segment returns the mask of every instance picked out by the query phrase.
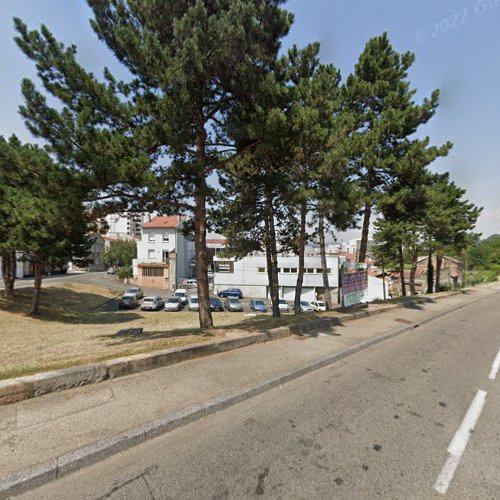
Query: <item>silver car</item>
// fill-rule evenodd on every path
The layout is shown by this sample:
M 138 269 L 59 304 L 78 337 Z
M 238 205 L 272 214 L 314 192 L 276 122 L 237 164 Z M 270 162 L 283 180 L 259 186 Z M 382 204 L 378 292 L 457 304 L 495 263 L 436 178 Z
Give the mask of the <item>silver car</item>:
M 321 312 L 326 312 L 326 303 L 322 301 L 311 301 L 310 304 L 312 308 L 316 311 Z
M 134 297 L 139 300 L 140 299 L 145 296 L 144 295 L 143 290 L 140 288 L 132 288 L 128 290 L 122 295 L 125 297 L 130 297 L 130 296 Z
M 161 296 L 148 296 L 144 298 L 141 306 L 141 310 L 153 310 L 157 311 L 162 309 L 164 306 L 164 301 Z
M 165 311 L 180 311 L 182 308 L 182 302 L 180 298 L 175 296 L 173 296 L 168 298 L 166 302 L 164 307 Z
M 232 297 L 228 297 L 224 302 L 225 307 L 228 311 L 235 312 L 239 312 L 243 311 L 243 306 L 239 299 Z
M 302 313 L 312 313 L 314 310 L 309 303 L 305 301 L 301 301 L 300 304 L 300 309 Z
M 188 302 L 188 309 L 192 311 L 198 311 L 199 309 L 199 301 L 198 296 L 194 295 L 193 295 L 189 297 Z

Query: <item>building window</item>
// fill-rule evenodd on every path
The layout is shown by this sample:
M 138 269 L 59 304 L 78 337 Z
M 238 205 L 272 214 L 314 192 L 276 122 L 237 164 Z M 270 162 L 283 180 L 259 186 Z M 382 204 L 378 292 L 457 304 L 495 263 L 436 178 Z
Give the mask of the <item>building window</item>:
M 264 267 L 259 267 L 258 270 L 259 273 L 264 273 L 266 272 L 266 268 Z
M 307 274 L 314 274 L 315 270 L 314 268 L 307 268 L 306 271 Z
M 316 271 L 317 274 L 322 274 L 322 268 L 317 268 Z M 326 268 L 327 274 L 331 274 L 331 268 L 327 268 L 327 270 Z
M 148 233 L 148 241 L 151 242 L 155 242 L 155 236 L 157 236 L 153 233 Z
M 152 268 L 148 267 L 146 268 L 142 268 L 142 276 L 145 277 L 163 277 L 164 275 L 164 268 Z
M 285 273 L 290 273 L 290 268 L 283 268 L 282 272 Z
M 297 268 L 291 268 L 290 271 L 292 274 L 297 274 L 298 270 Z
M 168 243 L 170 241 L 170 237 L 168 233 L 163 233 L 163 242 Z
M 164 262 L 168 262 L 169 258 L 169 252 L 167 251 L 163 251 L 162 254 L 162 261 Z
M 148 252 L 148 258 L 152 259 L 153 258 L 155 257 L 155 250 L 153 249 L 149 249 Z

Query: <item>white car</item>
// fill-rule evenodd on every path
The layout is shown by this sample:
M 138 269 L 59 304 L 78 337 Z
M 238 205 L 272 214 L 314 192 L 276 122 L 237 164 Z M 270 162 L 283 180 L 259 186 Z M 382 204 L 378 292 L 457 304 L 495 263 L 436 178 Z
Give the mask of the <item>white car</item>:
M 322 312 L 326 312 L 326 303 L 321 301 L 311 301 L 310 304 L 314 311 Z
M 164 306 L 164 301 L 161 296 L 146 296 L 143 300 L 141 307 L 141 310 L 153 310 L 157 311 L 162 309 Z
M 188 303 L 188 299 L 187 290 L 185 289 L 176 289 L 174 292 L 174 296 L 179 298 L 182 304 L 185 305 Z
M 140 299 L 144 297 L 144 294 L 142 289 L 140 288 L 132 288 L 128 290 L 123 294 L 123 297 L 134 297 L 139 300 Z
M 199 301 L 198 296 L 194 295 L 193 295 L 189 297 L 188 304 L 188 309 L 192 311 L 198 311 L 199 309 Z
M 289 312 L 289 306 L 288 302 L 284 299 L 279 299 L 279 310 L 282 312 Z
M 164 308 L 165 311 L 179 311 L 181 310 L 183 306 L 180 298 L 175 296 L 171 296 L 173 297 L 169 297 L 165 303 Z

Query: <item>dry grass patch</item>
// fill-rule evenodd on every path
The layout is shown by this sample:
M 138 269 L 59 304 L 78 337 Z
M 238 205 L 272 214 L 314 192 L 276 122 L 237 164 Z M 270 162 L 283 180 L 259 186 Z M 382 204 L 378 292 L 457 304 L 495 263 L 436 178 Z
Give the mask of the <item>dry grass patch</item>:
M 325 314 L 297 316 L 288 314 L 279 319 L 274 319 L 268 314 L 261 314 L 251 317 L 241 313 L 217 312 L 213 315 L 216 328 L 208 337 L 198 328 L 198 314 L 187 310 L 176 312 L 143 312 L 138 309 L 127 311 L 107 310 L 100 306 L 120 295 L 120 291 L 93 285 L 70 282 L 65 284 L 47 285 L 42 289 L 39 317 L 29 316 L 32 294 L 32 288 L 16 289 L 14 302 L 8 302 L 0 295 L 0 379 L 56 369 L 129 355 L 182 346 L 225 336 L 238 336 L 249 332 L 264 331 L 280 326 L 285 326 L 308 318 L 325 316 Z M 144 333 L 138 336 L 121 336 L 117 334 L 120 330 L 142 326 Z

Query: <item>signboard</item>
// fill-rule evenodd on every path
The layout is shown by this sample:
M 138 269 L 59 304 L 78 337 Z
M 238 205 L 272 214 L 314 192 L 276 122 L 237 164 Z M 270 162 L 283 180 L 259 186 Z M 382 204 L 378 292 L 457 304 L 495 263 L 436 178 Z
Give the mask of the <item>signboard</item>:
M 214 262 L 215 272 L 218 273 L 234 273 L 234 262 L 232 261 L 216 261 Z
M 368 276 L 366 264 L 361 264 L 343 263 L 340 269 L 340 276 L 341 292 L 342 306 L 347 307 L 366 302 L 368 298 Z

